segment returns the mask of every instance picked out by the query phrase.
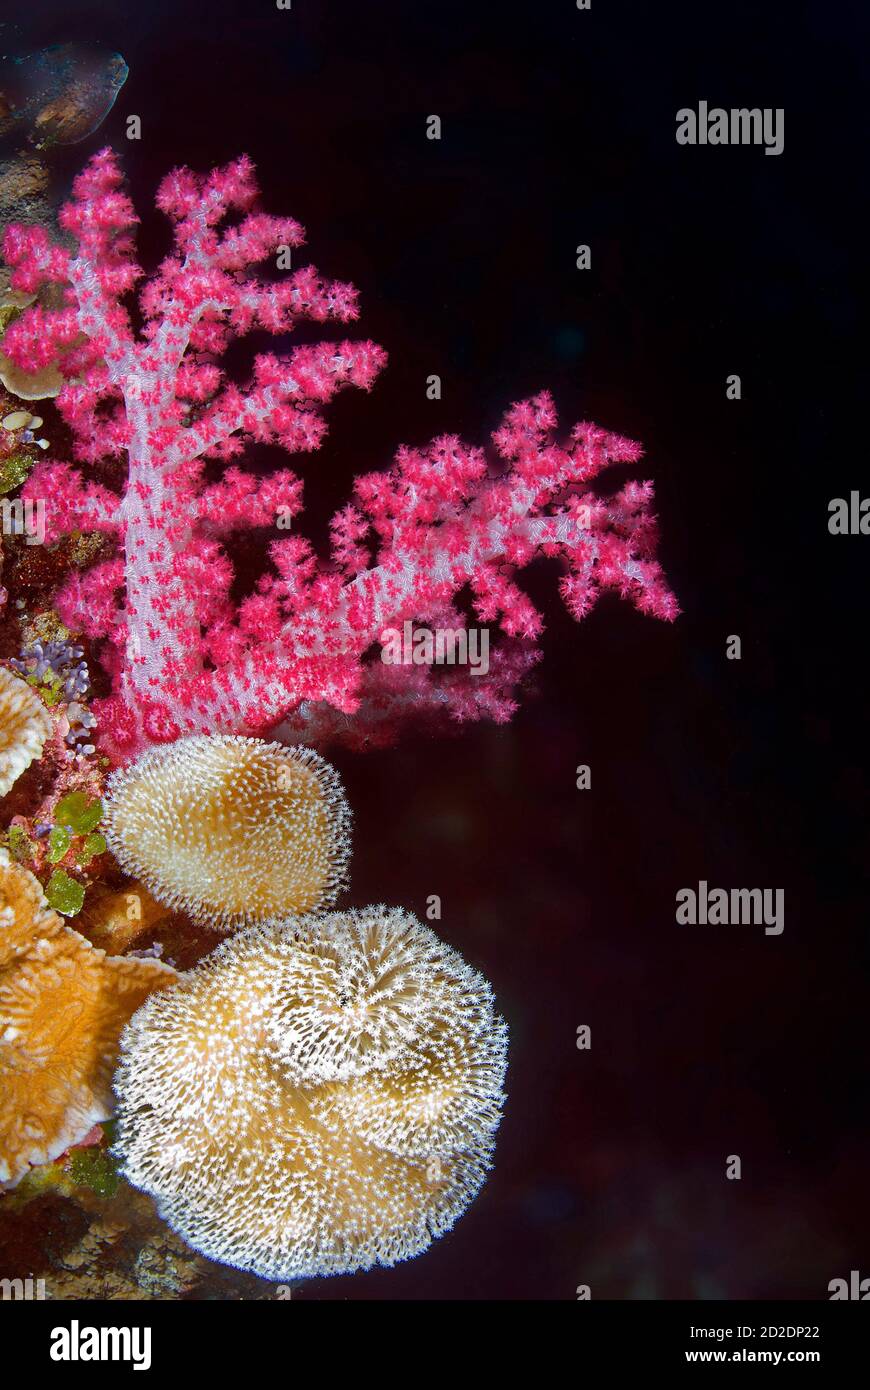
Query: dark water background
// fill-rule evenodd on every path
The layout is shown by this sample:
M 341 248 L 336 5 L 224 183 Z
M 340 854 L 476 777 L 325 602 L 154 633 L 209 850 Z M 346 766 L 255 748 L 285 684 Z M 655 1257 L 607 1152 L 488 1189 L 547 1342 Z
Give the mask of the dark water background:
M 331 409 L 327 444 L 306 463 L 306 532 L 321 541 L 356 472 L 386 465 L 395 447 L 450 430 L 481 443 L 511 401 L 548 386 L 566 425 L 585 417 L 644 441 L 657 490 L 664 564 L 685 612 L 671 629 L 608 600 L 579 628 L 562 611 L 549 565 L 527 580 L 548 622 L 536 688 L 509 729 L 470 728 L 454 741 L 408 738 L 392 752 L 336 756 L 357 816 L 351 902 L 390 901 L 423 913 L 428 894 L 442 896 L 441 933 L 491 978 L 512 1031 L 509 1097 L 493 1178 L 453 1233 L 405 1267 L 308 1284 L 302 1298 L 570 1298 L 586 1282 L 596 1298 L 825 1297 L 830 1279 L 870 1267 L 866 1050 L 868 953 L 863 867 L 867 849 L 865 649 L 868 539 L 827 535 L 827 503 L 867 479 L 866 438 L 846 421 L 860 379 L 859 322 L 849 291 L 862 167 L 854 159 L 860 68 L 868 27 L 857 3 L 595 3 L 587 14 L 565 0 L 530 5 L 297 0 L 289 13 L 242 1 L 58 4 L 15 11 L 20 45 L 96 40 L 124 53 L 131 75 L 101 133 L 55 160 L 63 178 L 106 139 L 123 151 L 150 259 L 167 249 L 152 189 L 174 162 L 204 169 L 246 150 L 257 162 L 267 208 L 302 220 L 316 266 L 361 288 L 361 332 L 388 347 L 391 364 L 369 399 L 350 392 Z M 676 146 L 674 112 L 697 103 L 785 108 L 785 153 Z M 677 927 L 673 895 L 704 877 L 712 885 L 785 889 L 785 933 L 778 938 L 751 927 Z M 592 245 L 593 271 L 575 270 L 576 244 Z M 743 401 L 725 401 L 725 377 L 742 375 Z M 575 790 L 574 767 L 591 764 L 592 791 Z M 742 1156 L 742 1181 L 725 1181 L 726 1155 Z M 425 400 L 425 377 L 442 375 L 443 400 Z M 424 139 L 428 114 L 443 117 L 441 143 Z M 128 114 L 143 118 L 142 142 L 125 141 Z M 576 1027 L 591 1024 L 592 1052 L 576 1051 Z M 742 636 L 742 661 L 725 660 L 727 635 Z

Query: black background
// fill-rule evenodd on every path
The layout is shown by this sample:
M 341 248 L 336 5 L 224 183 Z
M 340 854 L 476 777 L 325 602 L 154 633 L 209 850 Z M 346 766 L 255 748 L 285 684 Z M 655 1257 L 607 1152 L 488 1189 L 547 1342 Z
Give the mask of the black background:
M 247 151 L 257 162 L 267 209 L 301 219 L 318 269 L 358 284 L 363 311 L 358 331 L 387 347 L 391 362 L 370 397 L 348 392 L 332 408 L 324 449 L 299 465 L 306 480 L 306 530 L 320 543 L 356 472 L 386 465 L 396 446 L 450 430 L 480 444 L 512 401 L 549 386 L 566 427 L 584 417 L 643 441 L 657 490 L 664 566 L 685 612 L 669 627 L 607 600 L 579 627 L 560 608 L 554 571 L 543 563 L 526 580 L 547 619 L 542 666 L 511 727 L 469 727 L 455 740 L 408 738 L 390 753 L 336 754 L 357 817 L 351 902 L 388 901 L 424 913 L 428 894 L 442 896 L 441 932 L 491 979 L 512 1032 L 509 1096 L 493 1177 L 456 1229 L 420 1259 L 391 1270 L 306 1284 L 298 1298 L 572 1298 L 581 1282 L 598 1298 L 825 1298 L 830 1279 L 870 1269 L 867 1108 L 867 942 L 861 872 L 867 843 L 865 623 L 867 538 L 829 536 L 827 502 L 867 483 L 866 435 L 847 422 L 862 370 L 858 315 L 849 293 L 865 159 L 856 152 L 867 25 L 859 4 L 594 1 L 589 13 L 567 0 L 499 4 L 295 1 L 288 13 L 266 0 L 83 5 L 51 2 L 13 13 L 20 49 L 64 41 L 99 42 L 124 53 L 131 74 L 101 132 L 55 161 L 64 178 L 106 140 L 122 151 L 142 221 L 142 256 L 152 263 L 168 246 L 152 190 L 173 163 L 204 169 Z M 677 147 L 674 113 L 698 103 L 785 108 L 785 150 Z M 674 893 L 704 877 L 714 886 L 784 888 L 786 929 L 676 926 Z M 728 374 L 742 375 L 743 400 L 725 401 Z M 728 1154 L 742 1156 L 743 1180 L 725 1181 Z M 576 791 L 574 768 L 591 764 L 592 790 Z M 592 246 L 592 271 L 574 268 L 578 243 Z M 575 1049 L 576 1027 L 592 1025 L 592 1051 Z M 428 374 L 442 376 L 442 401 L 425 399 Z M 124 138 L 130 113 L 143 120 L 141 143 Z M 443 119 L 441 142 L 425 139 L 426 116 Z M 742 660 L 725 660 L 728 635 L 741 635 Z

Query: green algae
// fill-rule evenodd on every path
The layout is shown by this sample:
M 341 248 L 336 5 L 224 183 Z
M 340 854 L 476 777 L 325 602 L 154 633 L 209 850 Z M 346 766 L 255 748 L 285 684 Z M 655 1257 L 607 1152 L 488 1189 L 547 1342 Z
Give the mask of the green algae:
M 87 835 L 82 844 L 76 851 L 76 861 L 79 866 L 86 867 L 92 860 L 105 852 L 107 848 L 107 843 L 103 835 L 97 832 Z
M 10 455 L 0 461 L 0 495 L 4 495 L 21 486 L 27 478 L 36 460 L 21 451 Z
M 107 1148 L 100 1145 L 73 1150 L 68 1158 L 67 1171 L 72 1182 L 78 1186 L 86 1187 L 101 1197 L 112 1198 L 118 1190 L 121 1180 L 116 1161 Z
M 85 890 L 83 885 L 68 875 L 61 869 L 54 869 L 45 890 L 46 898 L 53 909 L 65 916 L 74 916 L 80 911 L 84 901 Z
M 62 700 L 64 692 L 62 679 L 55 672 L 47 672 L 41 680 L 32 674 L 26 676 L 27 684 L 36 689 L 46 705 L 52 707 Z
M 47 856 L 49 863 L 56 864 L 63 860 L 72 847 L 74 862 L 80 867 L 86 867 L 93 859 L 106 852 L 107 844 L 104 836 L 94 829 L 102 818 L 103 806 L 99 798 L 91 803 L 82 791 L 74 791 L 63 797 L 55 808 L 56 823 L 49 833 Z M 59 893 L 67 890 L 67 884 L 59 880 L 54 891 Z
M 24 1207 L 31 1201 L 46 1194 L 55 1193 L 68 1197 L 74 1197 L 77 1189 L 84 1189 L 103 1199 L 113 1199 L 124 1182 L 118 1163 L 110 1149 L 115 1137 L 115 1122 L 102 1122 L 103 1138 L 99 1144 L 72 1149 L 52 1162 L 31 1168 L 9 1192 L 4 1195 L 4 1200 L 13 1208 Z
M 69 831 L 64 826 L 54 826 L 51 830 L 49 837 L 47 856 L 50 863 L 54 864 L 63 858 L 70 846 L 71 838 Z
M 15 862 L 20 863 L 32 862 L 35 858 L 36 846 L 21 826 L 11 825 L 8 829 L 6 838 L 10 854 Z
M 83 791 L 73 791 L 61 798 L 55 809 L 55 819 L 58 824 L 65 826 L 76 835 L 86 835 L 95 830 L 103 816 L 103 807 L 100 799 L 90 802 Z

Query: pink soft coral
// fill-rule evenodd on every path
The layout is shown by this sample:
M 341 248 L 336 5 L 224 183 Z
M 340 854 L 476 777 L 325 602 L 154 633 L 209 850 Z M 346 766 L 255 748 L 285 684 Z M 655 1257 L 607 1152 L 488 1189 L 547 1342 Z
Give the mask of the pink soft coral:
M 231 338 L 256 329 L 285 334 L 300 319 L 348 321 L 357 316 L 355 290 L 303 268 L 278 280 L 259 277 L 250 268 L 303 241 L 298 223 L 251 211 L 257 189 L 246 157 L 202 179 L 181 168 L 163 180 L 156 202 L 174 223 L 175 249 L 138 294 L 142 333 L 135 333 L 123 301 L 141 276 L 131 234 L 136 220 L 113 152 L 104 149 L 77 179 L 60 223 L 79 243 L 75 254 L 51 243 L 43 228 L 11 226 L 3 241 L 14 288 L 34 292 L 47 280 L 65 285 L 65 308 L 30 307 L 8 328 L 2 349 L 28 372 L 57 359 L 68 381 L 57 403 L 74 436 L 74 456 L 84 465 L 125 454 L 128 480 L 122 497 L 64 463 L 45 461 L 29 479 L 25 495 L 46 500 L 48 541 L 74 530 L 105 531 L 118 539 L 117 556 L 69 579 L 58 601 L 64 621 L 95 639 L 104 639 L 114 694 L 97 703 L 103 746 L 123 760 L 149 744 L 193 732 L 262 732 L 286 718 L 295 737 L 330 736 L 352 728 L 354 739 L 391 737 L 404 715 L 446 710 L 455 718 L 510 717 L 513 688 L 535 657 L 541 617 L 515 583 L 514 573 L 542 553 L 565 561 L 562 595 L 574 616 L 584 617 L 603 588 L 616 589 L 643 610 L 670 620 L 678 610 L 656 562 L 651 484 L 632 482 L 605 500 L 585 488 L 609 463 L 638 460 L 638 445 L 588 424 L 575 427 L 564 447 L 554 442 L 555 410 L 547 393 L 513 406 L 493 438 L 499 463 L 448 435 L 421 449 L 400 448 L 393 468 L 357 479 L 354 501 L 335 516 L 328 563 L 297 534 L 271 542 L 273 569 L 240 604 L 229 597 L 235 574 L 220 538 L 235 529 L 286 527 L 301 510 L 301 481 L 287 469 L 261 479 L 231 464 L 217 483 L 205 482 L 204 461 L 238 457 L 246 440 L 278 443 L 291 453 L 317 448 L 325 431 L 321 409 L 343 385 L 370 387 L 386 357 L 371 341 L 321 343 L 254 357 L 253 380 L 243 391 L 217 365 Z M 508 639 L 486 673 L 383 667 L 373 649 L 382 631 L 408 619 L 457 627 L 466 624 L 453 602 L 466 585 L 479 621 L 499 624 Z

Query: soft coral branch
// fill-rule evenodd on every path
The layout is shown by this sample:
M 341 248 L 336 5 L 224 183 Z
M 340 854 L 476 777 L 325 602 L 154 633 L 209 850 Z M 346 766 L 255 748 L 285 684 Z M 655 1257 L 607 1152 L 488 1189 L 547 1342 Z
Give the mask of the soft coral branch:
M 105 487 L 85 480 L 80 472 L 64 462 L 45 461 L 38 464 L 31 475 L 23 496 L 43 499 L 46 507 L 45 540 L 50 543 L 77 531 L 101 531 L 114 534 L 120 530 L 120 498 Z
M 206 532 L 241 523 L 240 510 L 248 506 L 247 525 L 274 524 L 267 507 L 298 509 L 298 488 L 285 474 L 252 489 L 240 472 L 233 475 L 235 500 L 203 484 L 205 458 L 232 458 L 248 440 L 276 443 L 291 451 L 317 448 L 325 431 L 321 408 L 345 385 L 370 386 L 385 358 L 373 343 L 345 341 L 298 348 L 288 355 L 262 354 L 255 359 L 252 385 L 244 390 L 228 379 L 213 357 L 233 338 L 254 329 L 285 333 L 301 318 L 350 320 L 357 312 L 352 287 L 321 280 L 313 270 L 299 270 L 285 281 L 269 282 L 253 268 L 282 245 L 299 246 L 303 237 L 299 224 L 250 211 L 257 192 L 250 161 L 242 159 L 202 179 L 181 169 L 162 182 L 157 201 L 174 223 L 175 249 L 140 292 L 143 335 L 135 336 L 124 298 L 141 277 L 131 235 L 136 221 L 115 156 L 105 149 L 79 174 L 60 223 L 79 242 L 75 254 L 51 247 L 41 229 L 10 228 L 3 243 L 16 289 L 54 278 L 65 284 L 65 306 L 49 311 L 33 305 L 9 328 L 3 350 L 26 371 L 55 359 L 70 379 L 57 403 L 73 434 L 75 459 L 84 464 L 126 454 L 128 475 L 123 499 L 84 484 L 79 474 L 42 470 L 29 482 L 27 496 L 46 496 L 51 536 L 76 528 L 116 528 L 125 550 L 125 610 L 118 623 L 127 629 L 133 654 L 126 673 L 131 695 L 150 696 L 155 678 L 194 678 L 204 668 L 201 583 L 224 586 L 219 566 L 212 577 L 184 560 Z M 220 227 L 232 213 L 244 214 L 239 226 Z M 216 600 L 205 611 L 223 610 Z
M 78 243 L 74 253 L 52 245 L 42 229 L 9 228 L 3 243 L 15 287 L 31 292 L 49 279 L 65 286 L 62 307 L 27 309 L 6 333 L 3 348 L 26 371 L 56 359 L 68 381 L 57 402 L 74 438 L 74 456 L 83 466 L 125 455 L 128 475 L 120 497 L 63 463 L 44 464 L 29 479 L 25 495 L 46 498 L 49 539 L 74 530 L 102 530 L 117 537 L 118 556 L 68 580 L 58 604 L 67 621 L 103 642 L 114 694 L 102 704 L 102 745 L 122 759 L 149 743 L 199 731 L 261 732 L 288 718 L 293 737 L 324 737 L 352 727 L 357 741 L 382 741 L 415 717 L 509 718 L 516 687 L 535 660 L 543 620 L 517 582 L 519 572 L 540 555 L 562 562 L 561 595 L 575 617 L 584 617 L 603 590 L 614 590 L 644 611 L 669 620 L 678 610 L 656 561 L 651 484 L 631 483 L 607 498 L 590 487 L 609 464 L 637 462 L 640 446 L 593 425 L 579 425 L 559 444 L 553 402 L 547 392 L 512 406 L 493 438 L 495 458 L 446 434 L 423 448 L 401 448 L 392 467 L 357 479 L 353 500 L 332 518 L 330 556 L 321 559 L 298 534 L 271 542 L 272 568 L 240 602 L 234 599 L 234 572 L 221 538 L 243 528 L 285 528 L 301 512 L 301 480 L 287 468 L 262 479 L 232 464 L 217 482 L 206 479 L 206 460 L 230 461 L 251 441 L 295 452 L 317 448 L 326 429 L 321 410 L 346 385 L 369 389 L 386 359 L 380 347 L 365 341 L 322 342 L 255 356 L 249 384 L 228 379 L 219 360 L 232 338 L 256 330 L 285 334 L 301 319 L 348 322 L 357 317 L 356 291 L 305 267 L 277 280 L 255 270 L 282 248 L 302 245 L 300 225 L 256 211 L 253 166 L 245 157 L 203 178 L 181 168 L 162 181 L 156 202 L 173 223 L 174 249 L 140 291 L 141 334 L 135 333 L 124 301 L 143 275 L 133 256 L 135 216 L 113 154 L 103 150 L 78 178 L 60 221 Z M 408 621 L 466 625 L 455 601 L 465 594 L 478 621 L 499 626 L 504 636 L 487 672 L 386 668 L 377 657 L 382 632 Z

